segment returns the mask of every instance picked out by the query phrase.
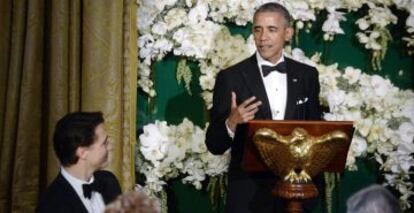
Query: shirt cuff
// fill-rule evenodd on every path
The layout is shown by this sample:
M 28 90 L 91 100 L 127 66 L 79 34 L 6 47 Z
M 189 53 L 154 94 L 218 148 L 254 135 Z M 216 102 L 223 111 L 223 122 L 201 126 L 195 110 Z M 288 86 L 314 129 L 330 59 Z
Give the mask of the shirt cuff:
M 235 134 L 229 127 L 228 123 L 228 119 L 226 119 L 225 124 L 227 131 L 228 134 L 231 139 L 234 139 L 234 134 Z

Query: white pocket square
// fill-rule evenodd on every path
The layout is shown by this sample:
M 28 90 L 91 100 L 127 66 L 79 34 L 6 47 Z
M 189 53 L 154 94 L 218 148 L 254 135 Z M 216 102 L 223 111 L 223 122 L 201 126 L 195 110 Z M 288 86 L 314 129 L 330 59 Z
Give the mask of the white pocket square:
M 302 99 L 298 99 L 296 102 L 296 106 L 297 105 L 305 104 L 308 100 L 308 97 L 306 97 Z

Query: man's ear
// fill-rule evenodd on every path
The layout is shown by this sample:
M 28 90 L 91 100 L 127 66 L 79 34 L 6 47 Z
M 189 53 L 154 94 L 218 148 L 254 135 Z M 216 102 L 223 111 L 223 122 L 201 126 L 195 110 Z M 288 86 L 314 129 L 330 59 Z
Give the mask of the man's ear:
M 288 42 L 292 39 L 294 32 L 294 31 L 293 27 L 287 27 L 285 31 L 285 41 Z
M 87 155 L 88 151 L 86 147 L 78 147 L 76 150 L 76 155 L 77 155 L 79 159 L 85 159 Z

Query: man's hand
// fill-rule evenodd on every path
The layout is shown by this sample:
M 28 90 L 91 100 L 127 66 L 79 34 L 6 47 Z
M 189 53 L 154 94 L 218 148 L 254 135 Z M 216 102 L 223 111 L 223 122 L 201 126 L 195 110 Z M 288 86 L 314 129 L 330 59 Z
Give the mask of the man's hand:
M 243 123 L 250 121 L 250 120 L 254 119 L 255 115 L 255 114 L 258 110 L 258 107 L 263 103 L 260 101 L 255 101 L 256 97 L 253 96 L 244 101 L 243 103 L 238 106 L 237 105 L 236 100 L 236 96 L 235 92 L 232 92 L 231 103 L 231 111 L 229 116 L 227 120 L 227 124 L 230 129 L 234 132 L 235 132 L 237 125 Z

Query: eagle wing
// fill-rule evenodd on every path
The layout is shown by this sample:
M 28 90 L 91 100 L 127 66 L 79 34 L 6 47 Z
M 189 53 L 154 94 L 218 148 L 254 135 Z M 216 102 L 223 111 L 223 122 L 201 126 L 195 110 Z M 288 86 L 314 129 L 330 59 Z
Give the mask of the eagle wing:
M 346 141 L 348 140 L 348 136 L 344 133 L 340 131 L 335 131 L 324 135 L 316 139 L 312 145 L 307 156 L 304 160 L 303 164 L 303 168 L 311 177 L 315 177 L 321 170 L 325 168 L 334 157 L 339 150 L 343 149 L 346 145 Z
M 265 128 L 257 130 L 254 136 L 253 140 L 262 158 L 268 167 L 277 175 L 283 177 L 289 172 L 289 168 L 295 168 L 295 162 L 292 160 L 294 159 L 289 149 L 289 142 L 288 137 L 284 136 L 278 134 L 272 130 Z

